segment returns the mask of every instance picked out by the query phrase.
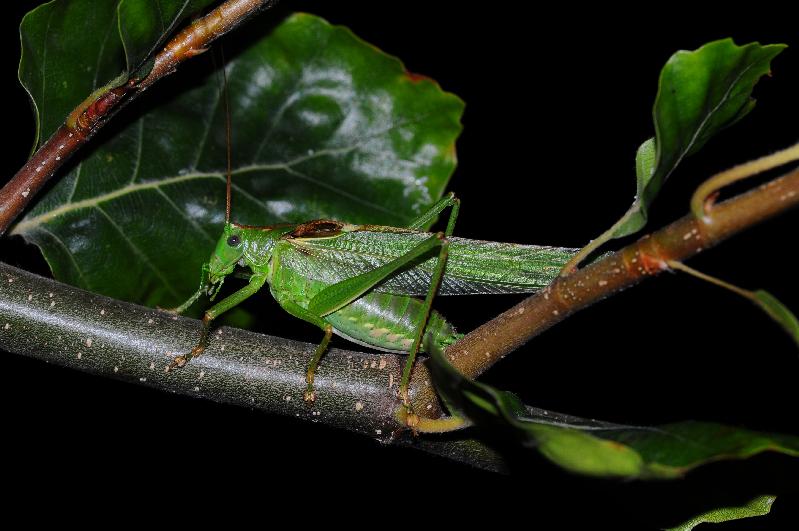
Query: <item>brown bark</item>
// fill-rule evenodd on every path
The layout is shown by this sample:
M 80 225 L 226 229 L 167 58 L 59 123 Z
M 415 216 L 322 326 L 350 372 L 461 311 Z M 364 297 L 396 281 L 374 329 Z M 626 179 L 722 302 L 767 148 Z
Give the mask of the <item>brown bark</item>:
M 531 339 L 582 309 L 668 269 L 666 262 L 672 260 L 682 261 L 713 246 L 740 232 L 799 205 L 799 168 L 753 190 L 713 206 L 702 220 L 690 214 L 624 248 L 556 281 L 547 288 L 528 298 L 470 333 L 447 349 L 446 353 L 454 367 L 470 378 L 477 377 L 505 356 Z M 420 390 L 414 402 L 420 412 L 436 398 L 425 373 L 421 373 L 415 384 Z
M 277 3 L 277 0 L 228 0 L 204 16 L 196 20 L 170 40 L 155 57 L 153 67 L 144 79 L 133 78 L 94 94 L 81 103 L 67 118 L 65 122 L 36 152 L 8 183 L 0 191 L 0 235 L 4 234 L 40 190 L 71 156 L 97 132 L 123 105 L 128 103 L 144 90 L 165 76 L 174 72 L 180 63 L 205 51 L 213 41 L 236 27 L 252 15 Z

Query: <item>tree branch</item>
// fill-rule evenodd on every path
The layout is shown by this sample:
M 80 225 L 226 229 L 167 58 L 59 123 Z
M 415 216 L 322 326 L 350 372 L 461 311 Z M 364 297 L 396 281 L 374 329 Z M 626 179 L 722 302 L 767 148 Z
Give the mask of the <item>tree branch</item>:
M 207 352 L 183 369 L 167 373 L 163 370 L 176 352 L 188 351 L 196 342 L 201 322 L 95 295 L 0 263 L 0 345 L 6 350 L 73 368 L 175 392 L 260 409 L 277 414 L 298 416 L 368 435 L 388 444 L 408 445 L 491 470 L 504 470 L 504 454 L 471 437 L 469 429 L 442 436 L 408 437 L 396 393 L 404 357 L 386 353 L 372 354 L 333 349 L 327 354 L 317 376 L 318 400 L 311 406 L 302 401 L 305 371 L 315 346 L 226 327 L 218 329 Z M 475 378 L 511 350 L 579 310 L 667 269 L 666 260 L 683 260 L 743 230 L 799 204 L 799 168 L 748 193 L 715 206 L 703 221 L 689 215 L 629 246 L 569 275 L 470 333 L 446 351 L 456 368 Z M 414 370 L 411 391 L 415 410 L 434 420 L 442 415 L 425 364 L 419 363 Z
M 567 276 L 559 278 L 548 287 L 523 301 L 470 333 L 447 349 L 446 353 L 455 368 L 474 379 L 516 348 L 580 310 L 668 269 L 666 262 L 673 260 L 683 260 L 711 247 L 740 232 L 799 205 L 799 168 L 753 190 L 713 206 L 701 220 L 690 214 L 658 231 Z M 414 403 L 417 408 L 435 400 L 434 390 L 421 380 L 415 383 L 420 388 Z
M 129 103 L 158 80 L 175 71 L 180 63 L 205 51 L 213 41 L 235 28 L 249 17 L 276 4 L 278 0 L 228 0 L 204 16 L 196 20 L 170 40 L 155 57 L 152 68 L 142 80 L 135 77 L 119 79 L 91 95 L 70 113 L 66 120 L 0 191 L 0 235 L 4 234 L 33 198 L 67 160 L 73 155 L 125 105 Z
M 207 350 L 182 369 L 168 373 L 163 370 L 177 352 L 189 351 L 196 342 L 202 325 L 199 321 L 97 295 L 0 263 L 0 347 L 5 350 L 79 370 L 176 393 L 259 409 L 270 413 L 301 418 L 353 431 L 389 444 L 409 446 L 496 472 L 506 470 L 505 454 L 474 439 L 468 430 L 440 436 L 412 437 L 397 415 L 401 405 L 396 393 L 405 357 L 387 353 L 373 354 L 333 349 L 323 359 L 316 376 L 317 400 L 311 405 L 304 403 L 305 372 L 316 346 L 227 327 L 217 329 Z

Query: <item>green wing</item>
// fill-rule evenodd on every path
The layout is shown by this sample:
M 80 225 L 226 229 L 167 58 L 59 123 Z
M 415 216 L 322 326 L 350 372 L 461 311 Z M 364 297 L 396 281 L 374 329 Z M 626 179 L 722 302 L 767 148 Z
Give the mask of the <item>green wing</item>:
M 482 241 L 453 237 L 450 241 L 450 251 L 444 278 L 439 294 L 444 295 L 527 293 L 539 290 L 556 277 L 560 269 L 575 253 L 575 249 Z M 282 267 L 288 267 L 309 278 L 332 284 L 376 268 L 406 253 L 423 240 L 429 237 L 431 233 L 370 226 L 366 229 L 357 229 L 332 237 L 291 239 L 280 253 Z M 435 262 L 435 252 L 407 269 L 392 276 L 377 286 L 375 290 L 394 294 L 420 296 L 427 293 Z

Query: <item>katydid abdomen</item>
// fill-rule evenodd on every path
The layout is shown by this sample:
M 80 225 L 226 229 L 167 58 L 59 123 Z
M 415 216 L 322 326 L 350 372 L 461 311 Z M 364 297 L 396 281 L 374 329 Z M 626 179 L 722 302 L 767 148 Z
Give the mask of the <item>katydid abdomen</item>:
M 372 291 L 338 310 L 326 315 L 323 319 L 332 325 L 334 333 L 358 344 L 380 350 L 395 352 L 409 352 L 416 330 L 425 310 L 423 303 L 416 298 Z M 310 279 L 286 267 L 280 267 L 270 278 L 270 292 L 280 305 L 285 305 L 285 301 L 291 301 L 306 309 L 313 297 L 327 287 L 328 283 Z M 425 339 L 422 346 L 428 341 L 434 341 L 443 348 L 457 340 L 460 336 L 439 312 L 432 311 L 425 329 Z

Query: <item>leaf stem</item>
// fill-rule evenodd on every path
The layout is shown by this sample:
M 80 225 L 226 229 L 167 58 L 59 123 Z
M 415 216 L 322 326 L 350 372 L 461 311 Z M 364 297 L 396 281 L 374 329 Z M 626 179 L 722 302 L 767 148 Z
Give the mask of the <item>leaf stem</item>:
M 717 174 L 708 179 L 698 187 L 691 199 L 691 210 L 697 218 L 703 218 L 706 224 L 711 222 L 707 215 L 712 207 L 716 197 L 721 189 L 735 182 L 740 181 L 799 159 L 799 142 L 790 147 L 777 152 L 733 167 Z
M 560 277 L 566 277 L 574 273 L 582 262 L 606 243 L 613 239 L 616 230 L 628 220 L 630 212 L 633 212 L 634 205 L 629 211 L 612 226 L 596 238 L 592 240 L 568 261 L 561 270 Z
M 731 284 L 720 279 L 706 274 L 688 266 L 679 261 L 671 260 L 666 263 L 670 269 L 677 270 L 733 292 L 744 298 L 754 301 L 755 297 L 753 292 Z

